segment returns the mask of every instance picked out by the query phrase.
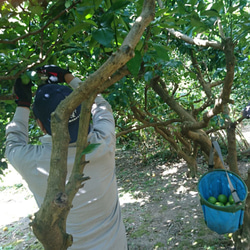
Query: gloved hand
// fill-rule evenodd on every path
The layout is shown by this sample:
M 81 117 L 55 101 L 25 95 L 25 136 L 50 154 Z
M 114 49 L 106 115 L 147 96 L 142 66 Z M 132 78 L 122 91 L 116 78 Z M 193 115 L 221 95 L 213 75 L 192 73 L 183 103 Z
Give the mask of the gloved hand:
M 33 85 L 31 81 L 27 84 L 23 84 L 21 78 L 18 78 L 15 83 L 14 87 L 14 91 L 16 95 L 17 99 L 14 101 L 16 102 L 18 106 L 27 107 L 29 108 L 31 104 L 32 98 L 32 93 L 31 89 L 32 85 Z
M 243 114 L 243 117 L 249 119 L 250 117 L 250 101 L 244 109 L 243 112 L 242 116 Z
M 65 77 L 64 79 L 65 74 L 70 73 L 72 73 L 69 70 L 63 69 L 57 66 L 53 65 L 45 65 L 36 69 L 38 73 L 46 74 L 48 77 L 47 83 L 54 84 L 61 83 L 65 82 Z

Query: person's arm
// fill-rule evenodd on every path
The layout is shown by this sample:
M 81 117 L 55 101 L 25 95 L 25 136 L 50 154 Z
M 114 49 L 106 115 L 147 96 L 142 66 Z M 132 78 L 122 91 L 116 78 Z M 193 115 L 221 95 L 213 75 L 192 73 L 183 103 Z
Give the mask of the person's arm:
M 93 123 L 93 130 L 94 132 L 98 132 L 100 136 L 106 137 L 108 136 L 115 137 L 115 124 L 112 109 L 110 104 L 100 95 L 99 94 L 96 98 L 91 111 Z
M 43 159 L 49 155 L 47 151 L 42 154 L 42 145 L 35 145 L 29 144 L 29 136 L 28 132 L 29 126 L 29 119 L 30 109 L 23 107 L 17 107 L 13 118 L 11 122 L 7 125 L 6 130 L 6 144 L 5 155 L 9 162 L 22 176 L 26 180 L 31 180 L 36 173 L 36 162 L 41 158 Z
M 113 158 L 114 156 L 116 144 L 115 129 L 115 124 L 111 107 L 109 103 L 99 94 L 96 98 L 91 110 L 93 123 L 91 127 L 90 131 L 88 135 L 88 142 L 91 144 L 100 144 L 92 153 L 86 155 L 86 160 L 92 162 L 97 160 L 101 158 L 106 159 L 105 157 L 108 155 Z
M 5 154 L 10 163 L 18 170 L 24 165 L 27 169 L 29 166 L 25 160 L 32 160 L 31 154 L 31 150 L 32 146 L 27 144 L 29 140 L 28 135 L 28 130 L 29 126 L 28 126 L 30 110 L 29 108 L 31 103 L 32 98 L 32 94 L 31 89 L 32 85 L 31 81 L 28 85 L 24 85 L 21 80 L 21 78 L 18 78 L 15 83 L 14 88 L 15 93 L 17 97 L 16 102 L 18 106 L 17 107 L 13 118 L 11 122 L 7 125 L 6 130 L 6 147 Z

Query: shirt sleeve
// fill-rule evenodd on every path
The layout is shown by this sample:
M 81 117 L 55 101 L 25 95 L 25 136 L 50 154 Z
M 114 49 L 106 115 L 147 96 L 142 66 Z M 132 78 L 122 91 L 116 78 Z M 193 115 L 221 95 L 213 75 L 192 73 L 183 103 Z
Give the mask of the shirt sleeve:
M 92 116 L 93 125 L 88 136 L 88 140 L 90 144 L 99 144 L 99 146 L 92 152 L 86 155 L 86 159 L 93 162 L 99 158 L 107 157 L 108 154 L 114 158 L 115 149 L 116 145 L 115 128 L 115 124 L 111 107 L 109 103 L 99 94 L 96 98 L 91 110 Z
M 83 82 L 77 77 L 76 77 L 68 84 L 74 89 L 75 89 L 79 87 L 80 83 L 81 82 Z
M 28 125 L 30 110 L 22 107 L 17 107 L 13 118 L 11 122 L 7 125 L 6 130 L 6 146 L 5 155 L 8 160 L 12 166 L 18 170 L 20 172 L 22 172 L 22 169 L 21 169 L 23 165 L 27 164 L 26 160 L 33 160 L 31 158 L 32 145 L 28 144 L 29 140 L 28 135 Z

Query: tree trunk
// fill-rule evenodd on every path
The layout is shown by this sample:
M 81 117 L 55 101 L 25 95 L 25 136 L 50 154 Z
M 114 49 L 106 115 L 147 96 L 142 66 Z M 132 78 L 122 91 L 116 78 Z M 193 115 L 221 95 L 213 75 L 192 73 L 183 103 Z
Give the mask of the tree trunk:
M 239 175 L 240 175 L 237 163 L 237 156 L 236 139 L 235 132 L 236 126 L 234 123 L 230 123 L 226 130 L 227 130 L 228 149 L 227 161 L 230 169 L 233 172 Z
M 248 195 L 246 201 L 246 205 L 244 214 L 244 218 L 242 228 L 234 233 L 233 238 L 235 242 L 235 248 L 238 250 L 249 250 L 250 248 L 250 243 L 249 245 L 250 239 L 250 222 L 249 224 L 250 218 L 250 196 L 248 191 Z M 250 190 L 250 169 L 248 172 L 248 177 L 246 183 L 248 190 Z

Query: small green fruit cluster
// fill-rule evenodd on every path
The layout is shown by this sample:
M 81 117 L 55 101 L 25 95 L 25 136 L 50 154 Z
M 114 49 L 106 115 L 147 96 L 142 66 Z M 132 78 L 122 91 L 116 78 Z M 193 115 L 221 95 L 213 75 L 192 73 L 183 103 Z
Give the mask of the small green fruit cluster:
M 215 205 L 220 206 L 230 206 L 234 204 L 235 203 L 233 198 L 232 193 L 228 198 L 227 196 L 223 194 L 219 194 L 217 198 L 217 200 L 215 197 L 211 196 L 207 199 L 207 201 Z

